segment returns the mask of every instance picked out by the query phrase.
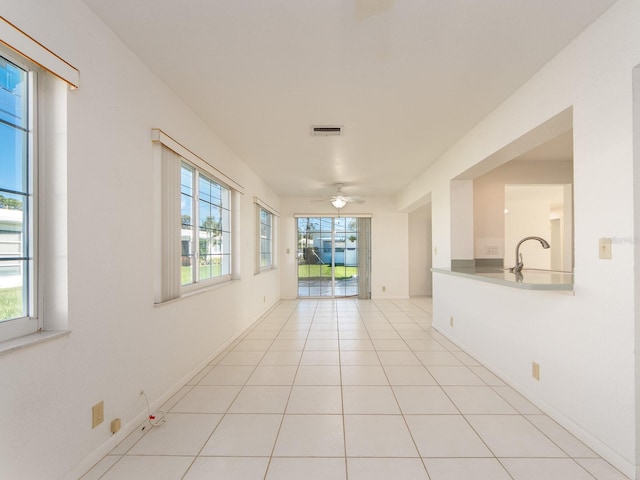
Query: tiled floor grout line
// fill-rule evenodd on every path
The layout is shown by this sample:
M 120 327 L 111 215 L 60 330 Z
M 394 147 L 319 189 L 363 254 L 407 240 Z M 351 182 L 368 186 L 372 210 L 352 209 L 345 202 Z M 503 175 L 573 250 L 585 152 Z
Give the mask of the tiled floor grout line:
M 270 348 L 267 348 L 254 366 L 253 370 L 248 376 L 244 383 L 240 388 L 234 398 L 229 404 L 229 405 L 212 431 L 205 441 L 187 470 L 182 477 L 184 479 L 191 469 L 196 460 L 200 457 L 202 452 L 209 441 L 216 431 L 218 427 L 230 410 L 233 404 L 243 390 L 247 383 L 266 355 Z M 252 328 L 248 330 L 247 334 L 243 335 L 241 340 L 231 349 L 217 362 L 216 366 L 225 366 L 220 364 L 231 352 L 244 352 L 236 350 L 237 346 L 248 336 L 248 334 L 256 330 L 257 326 L 265 320 L 263 319 L 256 322 Z M 276 337 L 274 337 L 269 345 L 272 346 Z M 284 324 L 278 331 L 279 332 L 283 330 Z M 268 314 L 265 318 L 268 318 Z
M 437 379 L 436 377 L 433 377 L 438 387 L 442 390 L 444 394 L 454 406 L 466 423 L 472 430 L 484 445 L 487 449 L 500 464 L 504 470 L 509 476 L 513 480 L 512 476 L 500 461 L 493 450 L 490 447 L 482 437 L 470 423 L 467 418 L 453 400 Z M 413 440 L 413 434 L 406 419 L 406 415 L 402 412 L 405 423 L 409 432 Z M 428 475 L 428 470 L 424 462 L 424 458 L 420 453 L 419 448 L 418 452 Z M 428 370 L 428 366 L 423 364 L 426 369 Z M 450 352 L 450 349 L 446 349 L 447 352 Z M 484 380 L 483 383 L 487 383 Z M 412 352 L 414 350 L 410 349 Z M 414 444 L 416 443 L 414 439 Z M 406 345 L 411 347 L 408 344 Z M 427 333 L 429 332 L 424 331 Z M 445 348 L 443 344 L 444 349 Z M 394 394 L 395 397 L 395 391 Z M 417 443 L 416 446 L 417 449 Z
M 201 447 L 182 477 L 183 480 L 186 477 L 208 443 L 215 433 L 218 427 L 222 422 L 228 413 L 236 399 L 238 398 L 249 380 L 268 351 L 267 348 L 255 365 L 254 368 L 236 394 L 207 438 L 203 443 Z M 229 350 L 218 362 L 215 366 L 219 366 L 221 361 L 225 358 L 232 352 L 237 351 L 236 347 L 241 343 L 242 339 L 234 348 Z M 255 322 L 253 327 L 242 337 L 243 341 L 251 331 L 252 333 L 255 329 L 264 319 Z M 274 338 L 269 345 L 273 345 Z M 197 386 L 202 379 L 195 385 Z M 268 319 L 268 315 L 264 317 Z
M 386 379 L 397 406 L 406 428 L 410 436 L 415 449 L 418 456 L 426 474 L 428 479 L 431 479 L 425 462 L 422 456 L 416 440 L 414 435 L 410 428 L 405 415 L 398 400 L 395 390 L 392 388 L 391 381 L 386 370 L 385 369 L 381 359 L 378 351 L 374 344 L 373 344 L 376 354 L 380 363 Z M 400 336 L 396 328 L 392 325 L 396 333 Z M 383 312 L 383 316 L 388 319 Z M 369 331 L 365 324 L 365 329 Z M 409 346 L 403 338 L 408 348 Z M 411 349 L 408 351 L 412 351 Z
M 340 348 L 340 320 L 339 313 L 336 311 L 337 325 L 338 359 L 338 366 L 340 386 L 341 408 L 343 443 L 344 459 L 345 479 L 348 480 L 349 476 L 348 469 L 347 446 L 346 429 L 346 423 L 344 403 L 344 393 L 342 371 L 342 351 Z
M 578 462 L 575 459 L 572 455 L 571 455 L 563 448 L 543 431 L 540 427 L 534 423 L 511 402 L 496 390 L 494 385 L 486 384 L 483 379 L 484 383 L 493 391 L 498 395 L 518 413 L 514 414 L 504 414 L 507 415 L 515 415 L 520 417 L 535 428 L 536 430 L 565 454 L 567 459 L 571 459 L 575 463 L 583 470 L 588 474 L 594 478 L 592 474 Z M 467 414 L 460 412 L 467 423 L 473 430 L 493 454 L 495 459 L 499 461 L 507 473 L 509 473 L 503 463 L 500 459 L 486 443 L 467 418 Z M 443 389 L 448 398 L 453 402 L 448 393 Z M 486 367 L 479 362 L 478 361 L 479 366 Z M 506 382 L 504 382 L 507 387 L 514 388 L 509 386 Z M 540 415 L 546 415 L 543 411 Z M 481 414 L 474 414 L 477 415 L 483 415 Z M 560 428 L 564 428 L 561 425 Z M 547 458 L 546 456 L 541 458 Z
M 99 474 L 100 478 L 106 477 L 123 459 L 129 456 L 144 457 L 192 457 L 191 461 L 180 478 L 184 479 L 188 477 L 199 458 L 207 457 L 226 458 L 267 458 L 267 456 L 239 455 L 201 455 L 205 448 L 227 415 L 231 415 L 230 410 L 247 386 L 265 387 L 282 385 L 270 378 L 265 382 L 260 381 L 255 385 L 247 385 L 260 366 L 280 367 L 294 365 L 290 363 L 277 363 L 281 361 L 289 361 L 285 354 L 279 359 L 277 355 L 272 357 L 275 362 L 261 365 L 282 333 L 286 331 L 302 332 L 294 327 L 296 322 L 306 326 L 306 334 L 300 348 L 299 356 L 295 365 L 295 370 L 289 384 L 281 384 L 289 387 L 288 393 L 284 407 L 262 478 L 266 480 L 269 476 L 273 463 L 274 456 L 292 398 L 297 378 L 300 372 L 305 352 L 327 351 L 322 341 L 332 339 L 332 334 L 322 332 L 332 332 L 334 321 L 335 325 L 337 348 L 338 378 L 340 389 L 340 401 L 342 424 L 343 452 L 345 480 L 349 480 L 349 471 L 347 435 L 347 414 L 345 408 L 345 394 L 343 372 L 343 359 L 345 352 L 363 352 L 369 350 L 355 350 L 343 349 L 341 343 L 344 332 L 362 332 L 347 335 L 349 340 L 359 340 L 364 332 L 376 357 L 370 356 L 371 360 L 376 358 L 386 381 L 386 387 L 390 389 L 399 413 L 402 417 L 405 428 L 409 435 L 427 478 L 432 478 L 427 465 L 431 459 L 470 459 L 474 458 L 494 460 L 509 478 L 514 479 L 516 474 L 507 469 L 507 465 L 513 468 L 513 462 L 506 463 L 502 460 L 532 460 L 537 459 L 560 460 L 565 461 L 570 459 L 575 466 L 589 477 L 595 479 L 597 475 L 586 468 L 593 468 L 577 460 L 581 459 L 605 461 L 593 451 L 593 456 L 573 456 L 569 452 L 581 452 L 566 442 L 560 431 L 556 432 L 546 420 L 535 420 L 534 414 L 548 419 L 571 436 L 573 435 L 536 407 L 539 413 L 522 413 L 527 411 L 526 404 L 522 404 L 515 395 L 520 395 L 518 391 L 496 376 L 504 384 L 498 385 L 489 377 L 484 375 L 480 376 L 481 371 L 471 368 L 476 367 L 486 369 L 489 374 L 496 375 L 450 340 L 431 327 L 432 316 L 427 315 L 423 316 L 412 308 L 417 309 L 424 313 L 428 312 L 417 305 L 412 305 L 410 301 L 398 300 L 400 301 L 385 300 L 381 302 L 360 303 L 356 301 L 342 301 L 335 298 L 327 301 L 317 300 L 313 307 L 313 312 L 309 322 L 307 309 L 301 308 L 302 302 L 296 301 L 294 305 L 281 300 L 278 304 L 287 305 L 287 318 L 282 317 L 283 313 L 275 307 L 257 321 L 197 374 L 194 378 L 199 376 L 204 369 L 211 367 L 208 373 L 199 377 L 194 384 L 188 385 L 193 379 L 179 389 L 165 404 L 172 402 L 170 408 L 167 408 L 167 414 L 207 414 L 213 412 L 203 412 L 199 411 L 189 412 L 171 412 L 179 402 L 193 392 L 201 383 L 205 377 L 219 367 L 234 366 L 233 364 L 225 365 L 219 365 L 233 353 L 238 353 L 238 366 L 253 367 L 241 384 L 227 384 L 231 386 L 237 385 L 238 390 L 230 401 L 204 442 L 195 455 L 138 453 L 131 455 L 132 450 L 155 428 L 150 428 L 136 439 L 121 452 L 117 454 L 118 459 L 103 472 Z M 492 457 L 476 457 L 469 455 L 456 457 L 428 456 L 423 457 L 418 446 L 425 440 L 416 439 L 414 432 L 409 427 L 408 419 L 411 415 L 422 416 L 454 415 L 462 417 L 467 425 L 490 453 Z M 469 415 L 478 417 L 485 416 L 503 416 L 519 417 L 542 437 L 561 452 L 565 457 L 557 457 L 546 455 L 541 456 L 507 457 L 498 457 L 485 439 L 473 425 L 469 419 Z M 381 356 L 381 352 L 408 352 L 417 358 L 419 365 L 432 377 L 435 384 L 433 386 L 439 388 L 458 413 L 443 413 L 439 414 L 417 413 L 405 413 L 401 407 L 401 403 L 392 383 L 391 373 L 385 367 L 397 366 L 392 362 L 397 362 L 398 367 L 409 366 L 411 361 L 408 357 L 389 355 Z M 420 342 L 427 340 L 430 345 L 433 341 L 442 347 L 442 351 L 454 356 L 467 371 L 481 380 L 481 384 L 475 385 L 441 383 L 439 379 L 431 373 L 430 367 L 438 367 L 438 364 L 431 365 L 424 362 L 447 360 L 445 356 L 439 357 L 418 357 L 417 352 L 428 352 L 433 350 L 414 350 L 415 346 L 420 347 Z M 487 411 L 483 413 L 463 413 L 464 408 L 454 401 L 459 392 L 447 391 L 446 387 L 487 388 L 513 409 L 514 413 L 491 413 Z M 379 328 L 380 332 L 388 331 L 393 332 L 400 339 L 406 348 L 394 350 L 395 343 L 384 343 L 398 338 L 386 338 L 384 333 L 377 334 L 383 338 L 376 338 L 381 349 L 377 347 L 371 334 L 376 331 L 378 325 L 386 328 Z M 264 345 L 269 345 L 263 350 L 236 350 L 244 340 L 257 340 L 264 341 Z M 268 339 L 256 338 L 247 338 L 251 333 L 259 330 L 261 325 L 270 327 L 261 330 L 272 332 L 277 330 L 271 326 L 279 325 L 277 334 Z M 356 409 L 351 415 L 355 416 L 364 415 L 398 415 L 394 413 L 367 413 L 371 408 Z M 308 456 L 294 455 L 282 455 L 281 458 L 299 459 L 304 458 L 340 458 L 329 456 Z M 413 457 L 402 457 L 373 455 L 352 458 L 396 459 Z M 298 385 L 301 387 L 310 386 L 331 386 L 322 381 L 314 382 L 312 374 L 311 383 Z M 318 415 L 322 413 L 310 410 L 296 414 L 295 411 L 289 415 Z M 413 386 L 429 387 L 430 384 L 407 383 L 407 385 L 399 384 L 394 387 Z M 330 362 L 326 364 L 324 358 L 332 358 L 317 355 L 318 365 L 330 366 Z M 375 387 L 376 385 L 368 383 L 355 383 L 352 387 Z M 357 359 L 357 355 L 353 356 L 352 366 L 361 366 Z M 272 350 L 278 352 L 298 351 L 285 349 L 283 343 L 283 350 Z M 227 385 L 222 382 L 218 384 L 205 385 L 215 387 Z M 456 352 L 467 355 L 469 359 L 459 357 Z M 249 353 L 261 352 L 259 359 L 257 354 L 252 357 Z M 319 340 L 321 341 L 310 345 L 309 340 Z M 426 339 L 413 331 L 427 335 Z M 319 332 L 310 339 L 312 332 Z M 440 338 L 449 342 L 445 344 L 441 342 Z M 282 388 L 282 400 L 286 391 Z M 364 310 L 360 307 L 367 305 L 368 309 Z M 243 361 L 255 362 L 250 365 Z M 297 341 L 303 339 L 292 336 Z M 306 350 L 308 346 L 316 349 Z M 245 343 L 245 347 L 254 345 Z M 489 442 L 494 443 L 492 439 L 488 437 Z M 281 453 L 289 453 L 284 449 Z M 452 366 L 445 363 L 444 367 Z M 275 368 L 274 374 L 279 375 Z M 130 435 L 136 434 L 135 429 Z M 360 347 L 355 342 L 353 346 Z M 243 353 L 247 355 L 243 360 Z M 527 398 L 523 396 L 524 400 L 528 402 Z M 308 365 L 313 366 L 315 361 Z M 266 333 L 262 336 L 272 335 Z M 476 362 L 473 366 L 471 360 Z M 271 377 L 277 379 L 283 377 Z M 440 375 L 445 372 L 441 370 Z M 384 319 L 384 323 L 379 320 Z
M 292 379 L 288 397 L 283 410 L 282 416 L 269 457 L 263 480 L 266 480 L 270 470 L 273 458 L 278 441 L 287 412 L 288 404 L 289 404 L 297 376 L 300 368 L 300 364 L 303 353 L 301 353 L 295 373 Z M 305 338 L 305 342 L 302 348 L 302 352 L 304 353 L 306 345 L 313 320 L 310 325 Z M 288 318 L 280 331 L 283 331 L 285 326 L 294 314 L 295 309 Z
M 520 412 L 517 408 L 490 385 L 486 384 L 483 379 L 483 383 L 502 398 L 517 412 L 517 416 L 521 417 L 530 424 L 553 444 L 557 447 L 570 459 L 575 463 L 591 477 L 596 478 L 589 472 L 566 451 L 535 424 L 524 414 Z M 492 454 L 504 469 L 507 474 L 512 478 L 513 478 L 506 467 L 501 460 L 484 440 L 482 437 L 468 420 L 466 415 L 456 406 L 456 408 L 469 426 Z M 441 386 L 442 390 L 452 403 L 455 404 L 447 391 Z M 478 362 L 478 365 L 487 368 L 479 362 Z M 458 351 L 466 353 L 462 348 Z M 453 353 L 453 351 L 447 349 L 448 352 Z M 548 457 L 540 457 L 544 459 Z M 466 363 L 465 366 L 469 367 Z
M 118 455 L 119 459 L 104 472 L 100 477 L 101 479 L 105 476 L 134 448 L 137 443 L 141 441 L 143 437 L 149 433 L 152 429 L 157 427 L 152 425 L 147 429 L 143 425 L 150 422 L 146 418 L 130 435 L 132 435 L 136 432 L 146 429 L 146 431 L 121 454 Z M 184 393 L 181 398 L 187 394 L 193 389 L 195 385 L 191 385 L 187 392 Z M 123 440 L 117 445 L 120 445 L 124 440 Z M 181 387 L 180 390 L 185 387 Z M 167 415 L 170 412 L 166 412 Z M 170 400 L 173 396 L 168 400 Z M 116 446 L 114 449 L 118 447 Z

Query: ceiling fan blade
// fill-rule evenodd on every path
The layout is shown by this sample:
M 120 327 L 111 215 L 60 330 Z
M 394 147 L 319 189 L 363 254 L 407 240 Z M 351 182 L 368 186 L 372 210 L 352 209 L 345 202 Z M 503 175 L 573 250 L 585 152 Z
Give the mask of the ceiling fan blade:
M 336 183 L 335 185 L 337 192 L 333 195 L 327 198 L 322 199 L 310 200 L 310 203 L 319 203 L 326 202 L 332 204 L 337 208 L 342 208 L 343 205 L 337 206 L 334 202 L 340 203 L 341 200 L 344 204 L 351 203 L 364 203 L 365 201 L 358 197 L 350 197 L 343 194 L 342 191 L 344 184 L 340 183 Z

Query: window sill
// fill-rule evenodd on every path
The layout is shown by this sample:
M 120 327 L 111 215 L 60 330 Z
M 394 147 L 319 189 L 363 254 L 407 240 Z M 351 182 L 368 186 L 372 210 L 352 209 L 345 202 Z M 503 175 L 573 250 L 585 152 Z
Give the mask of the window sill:
M 184 292 L 177 298 L 158 303 L 154 303 L 154 307 L 160 307 L 181 301 L 181 300 L 204 293 L 231 285 L 240 282 L 240 279 L 233 279 L 225 281 L 208 285 L 200 288 L 194 289 Z
M 70 334 L 71 330 L 63 330 L 59 331 L 45 331 L 39 332 L 9 340 L 0 343 L 0 356 L 19 350 L 25 349 L 35 345 L 50 341 Z
M 254 275 L 258 275 L 264 273 L 270 272 L 276 270 L 277 270 L 277 266 L 271 266 L 267 267 L 262 267 L 260 270 L 260 271 L 255 272 Z

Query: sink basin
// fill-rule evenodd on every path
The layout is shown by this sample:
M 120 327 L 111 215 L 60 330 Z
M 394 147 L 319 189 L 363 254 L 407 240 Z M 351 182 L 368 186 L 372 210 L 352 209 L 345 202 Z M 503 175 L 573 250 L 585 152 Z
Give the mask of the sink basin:
M 566 274 L 572 274 L 573 272 L 557 270 L 545 269 L 525 268 L 521 271 L 524 272 L 543 272 L 547 273 Z
M 572 274 L 573 272 L 558 270 L 545 269 L 527 268 L 523 268 L 521 272 L 541 272 L 546 273 L 567 274 Z M 499 270 L 506 271 L 510 271 L 511 267 L 505 267 Z
M 506 286 L 536 290 L 573 290 L 574 276 L 572 272 L 554 270 L 538 269 L 524 269 L 520 272 L 512 272 L 507 268 L 496 266 L 464 266 L 462 267 L 453 267 L 449 269 L 444 269 L 432 268 L 432 271 L 448 274 L 464 276 L 465 277 Z

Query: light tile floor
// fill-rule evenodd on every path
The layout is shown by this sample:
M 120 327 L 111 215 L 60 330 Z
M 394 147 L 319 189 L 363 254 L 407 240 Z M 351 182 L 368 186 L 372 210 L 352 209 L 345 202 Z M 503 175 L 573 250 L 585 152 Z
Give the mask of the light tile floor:
M 239 480 L 390 480 L 532 480 L 624 480 L 624 476 L 465 352 L 431 328 L 431 298 L 418 298 L 399 301 L 364 301 L 352 299 L 282 301 L 189 382 L 162 408 L 168 412 L 165 425 L 135 431 L 81 479 L 84 480 L 208 480 L 212 479 Z

